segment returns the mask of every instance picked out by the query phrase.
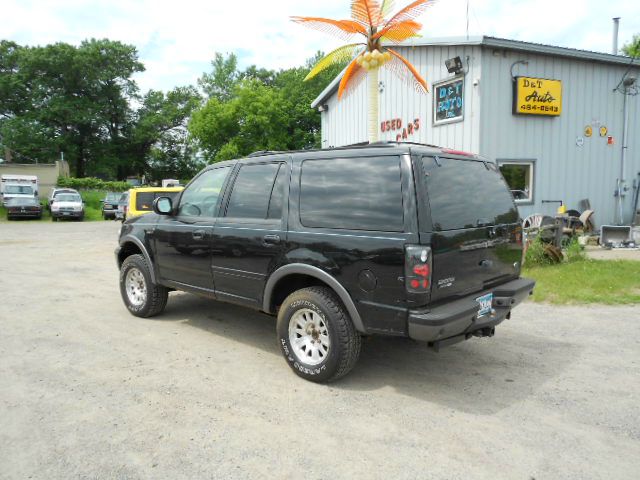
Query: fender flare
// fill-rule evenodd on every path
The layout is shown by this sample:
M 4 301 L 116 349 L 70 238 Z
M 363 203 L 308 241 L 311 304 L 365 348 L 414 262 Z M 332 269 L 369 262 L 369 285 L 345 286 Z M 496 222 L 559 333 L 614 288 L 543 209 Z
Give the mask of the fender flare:
M 367 331 L 358 312 L 354 303 L 346 289 L 332 276 L 320 268 L 305 264 L 294 264 L 296 263 L 283 266 L 276 270 L 269 278 L 266 284 L 263 297 L 263 310 L 269 313 L 273 313 L 270 307 L 271 301 L 275 287 L 280 280 L 289 275 L 296 274 L 301 274 L 313 277 L 327 284 L 338 296 L 345 306 L 357 331 L 366 335 Z
M 156 277 L 156 273 L 154 264 L 148 251 L 144 244 L 136 237 L 131 235 L 127 235 L 120 240 L 120 247 L 122 248 L 125 244 L 129 243 L 133 243 L 139 248 L 142 253 L 149 268 L 150 274 L 153 282 L 157 284 L 158 280 Z M 120 264 L 123 263 L 119 261 Z

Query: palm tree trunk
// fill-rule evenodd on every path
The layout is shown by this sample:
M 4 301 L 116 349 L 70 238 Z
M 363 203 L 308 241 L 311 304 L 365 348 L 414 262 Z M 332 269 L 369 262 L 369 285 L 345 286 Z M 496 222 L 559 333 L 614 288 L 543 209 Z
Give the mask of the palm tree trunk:
M 379 81 L 378 68 L 374 68 L 368 72 L 368 133 L 369 143 L 373 143 L 378 141 L 378 122 L 379 100 L 379 87 L 378 85 Z

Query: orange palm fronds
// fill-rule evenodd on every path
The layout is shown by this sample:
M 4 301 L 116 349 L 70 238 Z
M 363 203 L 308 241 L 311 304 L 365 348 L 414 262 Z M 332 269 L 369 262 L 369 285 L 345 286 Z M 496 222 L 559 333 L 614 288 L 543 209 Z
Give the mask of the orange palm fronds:
M 390 19 L 383 26 L 372 38 L 379 38 L 386 35 L 387 32 L 392 29 L 394 25 L 401 24 L 407 21 L 412 21 L 423 13 L 425 9 L 433 5 L 436 0 L 416 0 L 399 11 Z
M 351 10 L 353 19 L 369 27 L 377 27 L 382 23 L 383 19 L 380 6 L 377 0 L 352 0 Z
M 390 48 L 387 48 L 387 51 L 397 59 L 412 73 L 414 86 L 416 90 L 425 93 L 429 91 L 427 82 L 410 62 L 400 54 Z
M 348 87 L 354 87 L 354 82 L 352 80 L 366 71 L 356 63 L 357 57 L 356 57 L 348 65 L 340 82 L 338 92 L 338 99 L 340 99 Z
M 317 17 L 305 17 L 295 16 L 290 18 L 294 22 L 306 25 L 310 28 L 337 36 L 345 40 L 349 39 L 355 34 L 367 35 L 366 29 L 358 22 L 351 20 L 335 20 Z
M 386 29 L 375 35 L 374 38 L 380 38 L 381 42 L 387 40 L 395 43 L 399 43 L 411 37 L 418 36 L 420 30 L 422 26 L 421 24 L 412 20 L 408 20 L 394 24 Z
M 343 74 L 338 91 L 338 98 L 362 80 L 370 70 L 378 68 L 393 58 L 388 67 L 397 75 L 404 79 L 411 79 L 406 72 L 410 72 L 416 89 L 427 93 L 428 87 L 426 82 L 411 63 L 400 54 L 381 44 L 385 41 L 400 43 L 409 38 L 418 35 L 422 25 L 414 20 L 428 7 L 434 4 L 437 0 L 415 0 L 392 16 L 389 20 L 385 20 L 394 7 L 394 0 L 351 0 L 351 20 L 337 20 L 315 17 L 291 17 L 293 21 L 321 31 L 335 35 L 347 40 L 356 35 L 363 35 L 367 43 L 346 45 L 335 50 L 320 60 L 305 79 L 310 79 L 329 66 L 348 60 L 350 61 Z

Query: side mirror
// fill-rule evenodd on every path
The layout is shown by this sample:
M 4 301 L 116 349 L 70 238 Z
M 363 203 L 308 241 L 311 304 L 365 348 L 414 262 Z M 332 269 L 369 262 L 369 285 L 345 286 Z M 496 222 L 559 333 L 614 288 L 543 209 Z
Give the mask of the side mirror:
M 154 200 L 152 207 L 155 214 L 162 215 L 170 215 L 173 209 L 172 199 L 168 197 L 159 197 Z

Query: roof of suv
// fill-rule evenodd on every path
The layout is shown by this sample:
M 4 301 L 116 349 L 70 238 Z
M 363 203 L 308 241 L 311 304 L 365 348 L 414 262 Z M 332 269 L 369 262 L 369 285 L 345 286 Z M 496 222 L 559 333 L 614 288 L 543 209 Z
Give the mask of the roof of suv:
M 368 150 L 372 150 L 378 153 L 382 150 L 389 154 L 397 154 L 415 151 L 431 155 L 436 154 L 457 156 L 480 160 L 486 160 L 477 154 L 445 148 L 433 145 L 410 142 L 402 142 L 383 141 L 372 143 L 366 142 L 357 144 L 331 148 L 327 149 L 315 149 L 288 151 L 258 151 L 246 156 L 244 159 L 250 159 L 280 155 L 290 155 L 294 156 L 303 155 L 311 155 L 315 157 L 322 157 L 331 156 L 333 152 L 341 152 L 342 155 L 348 154 L 348 156 L 360 156 Z M 234 163 L 243 159 L 227 161 Z M 222 162 L 212 165 L 220 165 Z

